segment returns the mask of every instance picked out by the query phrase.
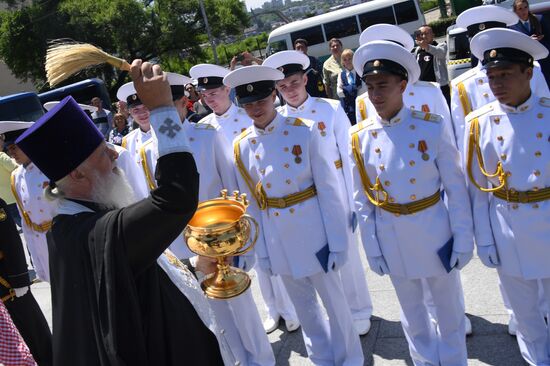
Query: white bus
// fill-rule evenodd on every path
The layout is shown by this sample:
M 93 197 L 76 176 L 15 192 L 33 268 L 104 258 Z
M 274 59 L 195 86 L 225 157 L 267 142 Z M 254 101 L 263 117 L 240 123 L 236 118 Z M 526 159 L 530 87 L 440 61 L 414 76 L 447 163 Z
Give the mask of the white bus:
M 344 48 L 356 49 L 359 45 L 359 36 L 362 31 L 372 25 L 382 23 L 398 25 L 412 35 L 421 25 L 425 24 L 425 19 L 417 0 L 375 0 L 337 10 L 332 12 L 293 22 L 282 26 L 272 31 L 268 36 L 267 55 L 284 50 L 292 50 L 294 41 L 299 38 L 305 39 L 309 42 L 308 55 L 316 57 L 322 62 L 330 56 L 328 41 L 332 38 L 339 38 L 342 42 Z

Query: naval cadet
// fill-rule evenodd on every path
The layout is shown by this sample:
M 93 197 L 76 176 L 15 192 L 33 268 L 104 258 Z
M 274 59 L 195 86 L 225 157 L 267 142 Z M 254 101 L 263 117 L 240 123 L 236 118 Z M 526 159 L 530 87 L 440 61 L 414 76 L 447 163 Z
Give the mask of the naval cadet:
M 359 253 L 359 234 L 356 230 L 356 218 L 354 209 L 352 175 L 347 153 L 349 141 L 349 130 L 351 124 L 339 101 L 312 97 L 306 92 L 307 78 L 306 71 L 309 65 L 309 57 L 298 51 L 282 51 L 272 55 L 265 60 L 263 65 L 281 70 L 284 74 L 285 78 L 276 82 L 277 89 L 287 103 L 277 110 L 285 117 L 301 118 L 313 121 L 315 125 L 314 129 L 319 134 L 321 141 L 325 144 L 324 153 L 334 157 L 334 169 L 337 170 L 338 185 L 341 189 L 341 197 L 345 205 L 348 224 L 348 235 L 341 240 L 347 241 L 348 251 L 348 262 L 339 270 L 345 294 L 352 313 L 355 328 L 359 335 L 365 335 L 369 330 L 371 325 L 370 318 L 372 314 L 373 308 L 367 284 L 366 277 Z
M 253 203 L 249 207 L 250 213 L 259 221 L 262 233 L 256 245 L 257 262 L 265 270 L 280 275 L 294 305 L 300 321 L 308 354 L 314 365 L 362 365 L 364 359 L 359 338 L 353 327 L 353 321 L 337 270 L 346 264 L 348 245 L 342 238 L 347 236 L 349 221 L 341 219 L 348 216 L 338 183 L 338 173 L 334 165 L 334 156 L 325 154 L 325 146 L 315 124 L 309 120 L 282 116 L 275 108 L 275 81 L 283 79 L 284 75 L 281 71 L 265 66 L 247 66 L 229 73 L 224 79 L 224 85 L 235 89 L 238 100 L 253 122 L 233 143 L 239 188 L 252 198 Z M 319 294 L 329 319 L 327 321 L 316 294 Z
M 190 70 L 190 74 L 198 83 L 197 89 L 201 94 L 204 101 L 214 112 L 199 122 L 218 126 L 225 131 L 225 136 L 231 138 L 228 153 L 229 157 L 233 155 L 232 142 L 234 138 L 233 134 L 239 127 L 244 126 L 248 127 L 252 125 L 252 119 L 246 115 L 245 111 L 233 104 L 230 98 L 231 89 L 223 84 L 223 79 L 230 71 L 217 65 L 201 64 L 193 66 Z M 281 318 L 284 319 L 287 331 L 292 332 L 298 329 L 300 325 L 295 309 L 279 276 L 272 276 L 262 270 L 260 266 L 255 266 L 260 289 L 264 301 L 268 316 L 263 325 L 265 332 L 270 333 L 278 327 Z M 236 125 L 235 129 L 231 131 L 232 125 Z M 239 262 L 244 258 L 238 257 Z
M 444 124 L 452 131 L 452 122 L 448 105 L 444 95 L 436 83 L 428 82 L 419 80 L 413 83 L 408 83 L 405 91 L 403 94 L 403 101 L 404 105 L 412 110 L 417 110 L 442 115 Z M 385 40 L 393 42 L 402 46 L 408 51 L 412 51 L 414 44 L 409 34 L 401 28 L 397 26 L 388 24 L 378 24 L 369 27 L 362 32 L 360 36 L 360 43 L 361 45 L 371 41 L 381 40 Z M 356 114 L 365 120 L 369 115 L 376 114 L 376 110 L 373 104 L 370 100 L 367 91 L 356 99 Z M 426 296 L 427 294 L 426 303 L 429 307 L 430 315 L 437 323 L 437 316 L 434 309 L 430 293 L 427 289 L 425 280 L 422 280 Z M 464 307 L 464 295 L 459 271 L 454 271 L 450 274 L 455 277 L 460 292 L 456 295 Z M 465 314 L 466 335 L 472 335 L 472 327 L 470 319 Z
M 48 249 L 46 235 L 51 226 L 51 221 L 57 213 L 57 204 L 44 198 L 44 190 L 49 184 L 49 179 L 34 165 L 26 154 L 15 144 L 15 140 L 31 126 L 33 122 L 20 122 L 18 130 L 13 130 L 5 134 L 6 138 L 5 144 L 10 154 L 20 166 L 12 172 L 10 183 L 12 192 L 22 219 L 22 229 L 25 240 L 37 277 L 43 281 L 50 282 Z
M 543 300 L 550 303 L 550 260 L 548 254 L 548 240 L 550 233 L 550 173 L 548 167 L 550 152 L 550 125 L 547 120 L 550 113 L 550 99 L 536 94 L 532 87 L 533 67 L 534 61 L 548 57 L 548 50 L 537 41 L 522 33 L 507 29 L 491 29 L 477 34 L 471 41 L 471 50 L 486 71 L 490 89 L 497 100 L 469 114 L 465 120 L 470 132 L 466 138 L 467 166 L 474 216 L 477 251 L 480 258 L 487 267 L 497 267 L 498 274 L 517 321 L 517 339 L 523 359 L 531 365 L 550 365 L 550 338 L 546 322 L 539 303 L 539 290 L 541 286 Z
M 472 68 L 451 81 L 451 112 L 457 145 L 464 159 L 463 142 L 469 126 L 465 126 L 465 118 L 467 114 L 491 102 L 496 99 L 489 86 L 486 72 L 476 58 L 472 55 Z M 510 10 L 494 5 L 485 5 L 468 9 L 459 15 L 456 21 L 457 27 L 466 28 L 470 39 L 481 31 L 493 28 L 504 28 L 516 24 L 520 19 Z M 531 82 L 531 88 L 536 95 L 550 97 L 550 91 L 538 64 L 534 69 L 534 73 Z
M 350 156 L 354 165 L 355 200 L 363 242 L 371 269 L 381 275 L 389 274 L 402 309 L 402 325 L 409 344 L 410 355 L 415 365 L 467 365 L 467 357 L 465 335 L 464 306 L 456 297 L 460 290 L 454 276 L 448 273 L 455 268 L 462 269 L 473 256 L 473 229 L 468 195 L 460 166 L 459 156 L 449 129 L 440 115 L 412 110 L 405 106 L 402 95 L 408 83 L 414 83 L 420 75 L 418 63 L 409 51 L 393 42 L 385 41 L 372 41 L 361 46 L 354 55 L 354 67 L 366 82 L 370 99 L 378 113 L 350 128 L 351 140 Z M 432 297 L 438 323 L 432 323 L 425 300 L 423 278 Z M 447 206 L 441 199 L 441 186 L 445 190 L 448 200 Z

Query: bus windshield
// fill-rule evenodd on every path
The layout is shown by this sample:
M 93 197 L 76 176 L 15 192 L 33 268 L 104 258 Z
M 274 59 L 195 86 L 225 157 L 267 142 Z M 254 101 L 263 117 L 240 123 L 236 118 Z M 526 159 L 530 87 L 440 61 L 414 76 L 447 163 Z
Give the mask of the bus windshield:
M 103 108 L 107 109 L 111 109 L 111 103 L 107 89 L 104 83 L 101 79 L 93 78 L 95 79 L 89 79 L 65 86 L 42 93 L 38 95 L 42 103 L 53 101 L 59 101 L 69 95 L 71 95 L 78 103 L 90 105 L 93 97 L 98 97 L 102 100 Z
M 41 103 L 36 93 L 26 92 L 28 93 L 20 93 L 2 97 L 0 97 L 0 120 L 9 121 L 26 121 L 28 122 L 35 121 L 41 117 L 44 113 Z

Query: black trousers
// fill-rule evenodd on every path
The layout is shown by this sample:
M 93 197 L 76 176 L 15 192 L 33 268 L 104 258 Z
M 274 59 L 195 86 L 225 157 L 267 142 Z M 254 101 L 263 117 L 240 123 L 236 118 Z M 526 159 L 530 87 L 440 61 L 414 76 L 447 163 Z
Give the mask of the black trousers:
M 449 107 L 450 108 L 451 101 L 450 98 L 450 88 L 449 84 L 445 85 L 439 86 L 446 100 Z
M 41 366 L 48 366 L 53 365 L 52 346 L 52 335 L 46 319 L 30 290 L 24 296 L 14 298 L 4 303 L 14 323 L 28 347 L 38 365 Z

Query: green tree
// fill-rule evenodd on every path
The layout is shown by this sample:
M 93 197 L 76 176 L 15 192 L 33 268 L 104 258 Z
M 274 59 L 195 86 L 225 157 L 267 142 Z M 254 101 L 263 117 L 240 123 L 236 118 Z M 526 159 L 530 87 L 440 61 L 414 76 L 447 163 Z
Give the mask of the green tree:
M 198 15 L 198 1 L 165 0 L 145 1 L 135 0 L 51 0 L 47 1 L 36 1 L 27 6 L 0 12 L 0 56 L 17 77 L 26 80 L 32 80 L 39 89 L 45 80 L 44 60 L 48 42 L 57 39 L 71 39 L 81 42 L 91 43 L 110 53 L 129 60 L 140 58 L 147 60 L 154 60 L 168 67 L 173 71 L 181 71 L 188 68 L 189 59 L 200 61 L 206 57 L 201 45 L 205 40 L 203 25 L 196 21 Z M 216 35 L 240 33 L 244 27 L 248 25 L 248 18 L 240 0 L 206 0 L 209 16 L 213 17 L 211 22 L 216 24 Z M 85 77 L 100 75 L 108 84 L 113 83 L 116 76 L 111 67 L 103 66 L 90 70 L 86 70 L 71 81 Z M 11 0 L 12 5 L 17 5 L 18 0 Z

